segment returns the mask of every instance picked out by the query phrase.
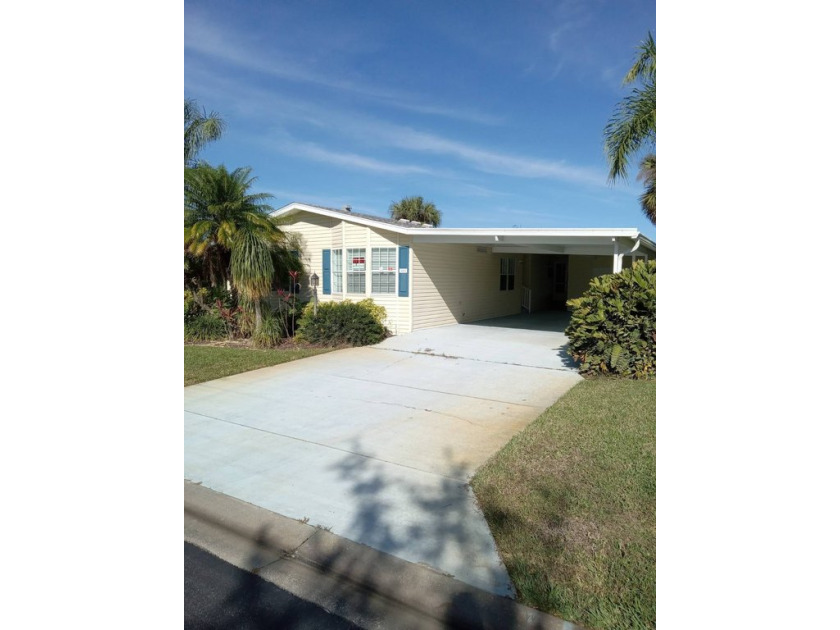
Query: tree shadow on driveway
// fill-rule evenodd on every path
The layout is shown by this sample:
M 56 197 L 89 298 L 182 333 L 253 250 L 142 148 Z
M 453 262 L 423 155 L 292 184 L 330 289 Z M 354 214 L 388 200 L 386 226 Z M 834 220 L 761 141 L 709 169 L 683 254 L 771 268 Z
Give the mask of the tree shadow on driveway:
M 344 458 L 333 467 L 337 477 L 352 495 L 353 514 L 349 525 L 339 534 L 360 543 L 413 562 L 423 564 L 468 583 L 501 595 L 512 596 L 513 590 L 506 571 L 500 560 L 490 531 L 468 483 L 469 473 L 466 467 L 453 461 L 451 451 L 447 450 L 445 456 L 447 462 L 444 474 L 434 474 L 351 454 Z

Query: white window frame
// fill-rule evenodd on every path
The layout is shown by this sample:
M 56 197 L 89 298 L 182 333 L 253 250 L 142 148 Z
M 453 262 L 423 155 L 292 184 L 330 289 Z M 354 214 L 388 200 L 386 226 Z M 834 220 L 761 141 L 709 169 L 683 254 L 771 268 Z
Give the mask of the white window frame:
M 331 254 L 332 261 L 331 268 L 331 293 L 343 293 L 344 282 L 343 281 L 343 249 L 332 249 Z
M 515 290 L 515 277 L 516 259 L 511 257 L 502 257 L 500 260 L 500 278 L 499 285 L 500 291 L 511 291 Z
M 371 247 L 371 294 L 382 295 L 396 295 L 398 290 L 397 275 L 397 247 Z M 384 281 L 391 287 L 387 290 L 381 290 L 383 281 Z M 383 254 L 386 259 L 383 263 Z M 377 283 L 380 287 L 377 291 Z
M 346 294 L 362 295 L 366 295 L 367 253 L 366 248 L 348 248 L 346 252 L 347 266 L 346 264 L 347 286 Z M 353 268 L 353 262 L 354 258 L 361 258 L 364 262 L 361 263 L 363 269 Z M 359 282 L 361 285 L 361 290 L 351 290 L 358 289 Z

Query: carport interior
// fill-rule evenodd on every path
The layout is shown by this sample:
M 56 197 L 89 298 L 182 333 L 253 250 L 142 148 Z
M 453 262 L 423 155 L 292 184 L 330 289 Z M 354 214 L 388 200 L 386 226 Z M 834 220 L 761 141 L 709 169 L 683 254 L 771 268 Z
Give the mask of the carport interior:
M 522 312 L 536 312 L 550 310 L 567 310 L 567 300 L 580 297 L 594 277 L 612 272 L 612 256 L 554 254 L 524 254 L 517 259 L 521 262 L 522 289 Z M 624 264 L 628 266 L 633 262 L 628 257 Z

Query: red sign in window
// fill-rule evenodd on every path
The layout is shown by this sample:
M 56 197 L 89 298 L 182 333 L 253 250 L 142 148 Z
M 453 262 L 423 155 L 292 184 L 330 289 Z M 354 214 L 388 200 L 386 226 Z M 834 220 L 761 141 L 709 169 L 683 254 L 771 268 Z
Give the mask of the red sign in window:
M 365 263 L 365 258 L 363 257 L 354 257 L 352 260 L 352 264 L 357 265 L 364 265 Z

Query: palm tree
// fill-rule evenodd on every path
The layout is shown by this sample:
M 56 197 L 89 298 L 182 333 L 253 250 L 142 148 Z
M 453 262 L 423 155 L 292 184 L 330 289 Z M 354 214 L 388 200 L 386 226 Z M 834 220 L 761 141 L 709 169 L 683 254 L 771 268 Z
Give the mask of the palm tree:
M 643 181 L 645 186 L 645 190 L 639 198 L 640 203 L 643 211 L 651 222 L 656 225 L 656 156 L 653 154 L 648 154 L 642 161 L 639 174 L 637 179 Z
M 220 138 L 225 128 L 226 124 L 216 112 L 211 112 L 208 116 L 204 109 L 199 107 L 195 99 L 184 99 L 184 166 L 195 166 L 199 151 L 207 144 Z
M 432 202 L 425 202 L 421 196 L 407 197 L 398 202 L 392 202 L 390 206 L 391 219 L 405 219 L 429 224 L 435 227 L 439 226 L 441 222 L 441 213 Z
M 231 270 L 233 283 L 237 290 L 241 304 L 255 314 L 255 331 L 260 331 L 262 327 L 262 310 L 270 292 L 275 269 L 274 268 L 272 253 L 277 244 L 269 234 L 252 225 L 247 225 L 236 233 L 234 238 L 231 259 Z
M 637 87 L 616 106 L 614 113 L 604 130 L 605 148 L 609 166 L 609 181 L 614 182 L 618 177 L 626 179 L 630 157 L 647 146 L 655 148 L 656 124 L 656 46 L 652 36 L 649 32 L 647 38 L 638 48 L 636 60 L 624 78 L 623 86 L 639 81 L 641 87 Z M 654 211 L 652 220 L 655 225 L 655 155 L 651 154 L 645 157 L 641 168 L 645 169 L 644 162 L 653 157 L 653 179 Z
M 228 172 L 224 165 L 216 167 L 201 162 L 195 168 L 185 169 L 184 206 L 185 220 L 185 254 L 198 260 L 202 283 L 214 286 L 232 281 L 230 270 L 231 252 L 238 243 L 237 236 L 242 230 L 257 234 L 280 247 L 283 241 L 283 232 L 274 225 L 268 214 L 273 208 L 265 202 L 273 196 L 266 193 L 250 194 L 249 190 L 256 178 L 250 176 L 251 169 L 246 167 Z

